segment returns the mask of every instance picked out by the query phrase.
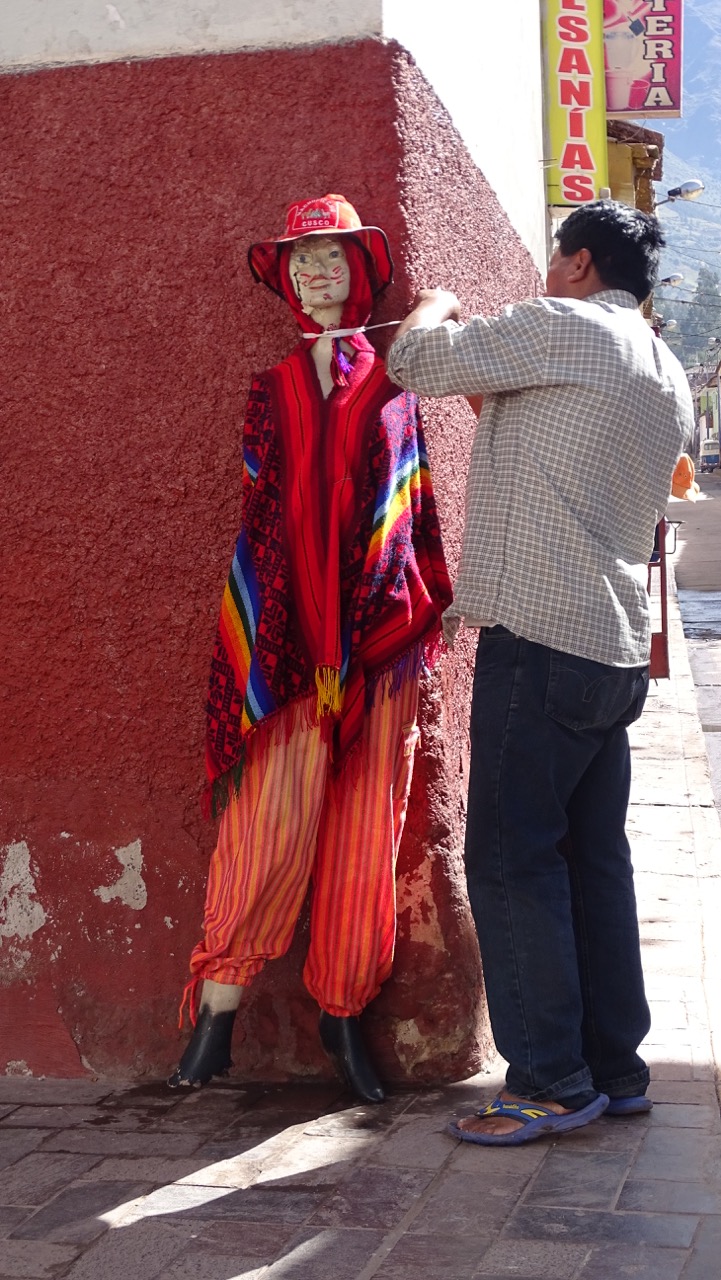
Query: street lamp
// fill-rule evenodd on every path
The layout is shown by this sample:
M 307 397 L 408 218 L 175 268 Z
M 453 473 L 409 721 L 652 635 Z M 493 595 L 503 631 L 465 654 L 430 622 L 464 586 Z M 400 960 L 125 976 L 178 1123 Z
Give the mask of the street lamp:
M 667 320 L 658 312 L 654 311 L 652 314 L 651 325 L 657 337 L 664 336 L 667 331 L 671 331 L 677 329 L 677 321 L 672 318 Z
M 668 190 L 666 198 L 656 202 L 656 207 L 680 199 L 688 201 L 697 199 L 700 194 L 704 191 L 704 183 L 697 179 L 690 179 L 678 186 Z
M 674 319 L 665 320 L 663 316 L 654 310 L 652 313 L 650 323 L 657 337 L 662 337 L 667 330 L 671 330 L 677 328 L 677 321 Z M 675 272 L 659 280 L 658 285 L 678 286 L 683 281 L 684 277 L 681 273 Z

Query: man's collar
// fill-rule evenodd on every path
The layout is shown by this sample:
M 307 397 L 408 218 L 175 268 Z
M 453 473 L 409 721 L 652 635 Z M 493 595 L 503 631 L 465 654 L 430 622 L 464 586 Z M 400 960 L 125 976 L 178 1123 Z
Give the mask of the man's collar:
M 586 297 L 583 301 L 602 303 L 607 303 L 632 309 L 637 310 L 640 304 L 634 295 L 628 291 L 620 289 L 603 289 Z

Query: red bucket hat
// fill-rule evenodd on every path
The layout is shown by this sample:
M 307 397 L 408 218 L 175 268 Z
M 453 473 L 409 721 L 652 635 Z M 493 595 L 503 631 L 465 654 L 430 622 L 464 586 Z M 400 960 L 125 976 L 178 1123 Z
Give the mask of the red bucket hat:
M 285 298 L 279 269 L 281 249 L 287 243 L 311 235 L 335 236 L 352 235 L 365 250 L 373 295 L 380 293 L 393 279 L 393 264 L 386 235 L 380 228 L 363 226 L 355 208 L 341 194 L 328 194 L 320 198 L 295 202 L 288 208 L 284 234 L 277 239 L 253 243 L 248 252 L 248 262 L 254 278 Z

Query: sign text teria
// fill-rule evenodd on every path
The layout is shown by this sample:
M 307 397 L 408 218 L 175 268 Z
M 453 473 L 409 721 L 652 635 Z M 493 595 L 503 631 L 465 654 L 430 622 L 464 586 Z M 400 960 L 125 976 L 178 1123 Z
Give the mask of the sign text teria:
M 548 201 L 554 205 L 569 205 L 587 202 L 597 198 L 600 187 L 607 186 L 607 160 L 602 27 L 603 17 L 603 0 L 547 0 L 545 26 L 549 139 L 551 163 L 548 168 Z
M 681 114 L 681 74 L 682 0 L 604 0 L 604 38 L 607 108 L 609 115 L 621 117 L 633 115 L 675 117 Z

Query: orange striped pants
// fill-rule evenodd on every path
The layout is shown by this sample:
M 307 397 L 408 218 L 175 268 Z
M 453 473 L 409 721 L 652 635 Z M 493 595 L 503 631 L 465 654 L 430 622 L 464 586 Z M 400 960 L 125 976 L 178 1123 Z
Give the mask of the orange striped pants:
M 321 1008 L 336 1016 L 357 1015 L 376 996 L 391 971 L 395 939 L 395 864 L 405 819 L 417 738 L 418 681 L 409 679 L 395 698 L 378 698 L 366 717 L 358 779 L 336 778 L 330 772 L 327 750 L 318 727 L 300 729 L 246 762 L 239 794 L 224 812 L 210 867 L 202 939 L 191 955 L 192 988 L 202 979 L 247 986 L 267 961 L 287 952 L 310 881 L 312 885 L 310 944 L 302 978 Z

